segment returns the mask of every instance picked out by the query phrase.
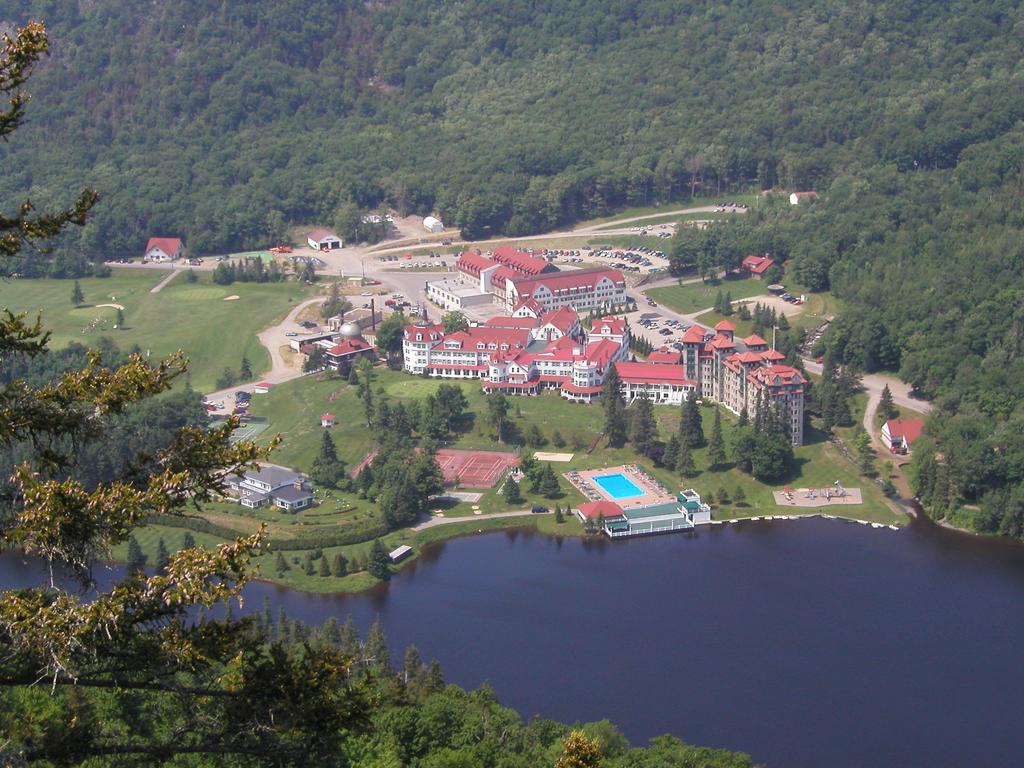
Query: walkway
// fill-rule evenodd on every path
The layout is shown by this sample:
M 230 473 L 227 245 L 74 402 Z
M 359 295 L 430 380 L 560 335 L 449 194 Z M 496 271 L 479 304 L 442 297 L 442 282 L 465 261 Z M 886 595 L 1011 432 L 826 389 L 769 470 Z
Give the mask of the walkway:
M 534 513 L 529 510 L 516 511 L 455 517 L 433 517 L 415 526 L 410 530 L 417 531 L 421 531 L 438 526 L 473 521 L 530 516 L 537 514 L 552 514 L 550 513 Z
M 150 293 L 154 294 L 158 293 L 177 276 L 180 272 L 175 270 L 172 264 L 171 268 L 171 272 L 156 285 L 150 289 Z

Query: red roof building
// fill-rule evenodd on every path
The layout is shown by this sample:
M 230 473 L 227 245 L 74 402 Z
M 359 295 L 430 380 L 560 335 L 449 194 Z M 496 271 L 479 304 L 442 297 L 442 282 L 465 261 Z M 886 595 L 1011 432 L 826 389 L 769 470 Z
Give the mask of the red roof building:
M 607 521 L 621 519 L 625 519 L 624 510 L 617 504 L 611 501 L 605 500 L 600 500 L 583 503 L 578 506 L 578 513 L 581 519 L 591 519 L 596 520 L 600 515 Z
M 569 306 L 578 312 L 587 309 L 624 304 L 627 300 L 625 279 L 620 270 L 603 267 L 595 267 L 584 269 L 555 272 L 511 280 L 507 288 L 506 301 L 511 307 L 528 298 L 533 298 L 548 311 Z
M 183 254 L 184 248 L 181 238 L 163 237 L 152 237 L 148 240 L 144 255 L 144 259 L 151 261 L 170 261 L 175 260 Z
M 662 347 L 647 356 L 646 362 L 656 364 L 662 364 L 677 365 L 680 363 L 681 353 L 666 347 Z
M 746 271 L 752 276 L 762 278 L 767 270 L 775 263 L 773 259 L 767 257 L 752 255 L 748 255 L 741 263 L 741 268 Z
M 912 444 L 923 434 L 924 420 L 920 418 L 912 419 L 893 419 L 886 422 L 882 428 L 883 439 L 891 451 L 897 453 L 906 453 L 912 450 Z

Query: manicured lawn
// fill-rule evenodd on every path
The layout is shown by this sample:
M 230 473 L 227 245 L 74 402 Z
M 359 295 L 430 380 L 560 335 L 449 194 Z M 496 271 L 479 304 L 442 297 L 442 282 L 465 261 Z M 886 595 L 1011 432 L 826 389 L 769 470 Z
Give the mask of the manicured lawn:
M 624 219 L 657 214 L 668 211 L 697 207 L 711 206 L 724 201 L 729 201 L 746 204 L 752 208 L 755 204 L 757 195 L 753 193 L 745 194 L 731 193 L 727 195 L 712 197 L 700 197 L 654 206 L 628 208 L 611 216 L 580 222 L 577 226 L 582 227 L 614 222 Z
M 313 294 L 316 289 L 291 282 L 280 284 L 237 283 L 226 287 L 213 284 L 209 274 L 201 272 L 199 282 L 190 285 L 181 274 L 156 295 L 148 292 L 166 272 L 124 268 L 115 270 L 109 279 L 88 278 L 80 281 L 87 305 L 76 309 L 70 302 L 73 280 L 13 280 L 0 283 L 0 307 L 33 313 L 42 309 L 43 325 L 53 333 L 51 347 L 58 348 L 74 341 L 92 346 L 102 334 L 110 337 L 124 350 L 136 345 L 155 359 L 182 349 L 190 360 L 189 379 L 195 389 L 210 390 L 225 367 L 237 370 L 244 355 L 257 375 L 269 367 L 269 356 L 256 337 L 257 332 L 279 320 L 293 304 Z M 117 308 L 93 306 L 104 302 L 124 305 L 125 327 L 114 331 Z M 230 295 L 239 295 L 238 300 L 224 301 Z
M 729 211 L 719 212 L 712 211 L 708 212 L 700 212 L 660 215 L 646 218 L 641 221 L 629 222 L 624 225 L 618 222 L 611 222 L 601 225 L 600 229 L 613 229 L 628 226 L 650 227 L 665 223 L 672 223 L 680 221 L 701 220 L 714 220 L 727 219 L 746 214 L 738 211 Z
M 691 314 L 714 306 L 718 292 L 729 293 L 733 301 L 767 293 L 766 283 L 758 279 L 748 278 L 736 280 L 723 280 L 717 283 L 697 283 L 654 288 L 646 292 L 649 297 L 677 312 L 684 314 Z

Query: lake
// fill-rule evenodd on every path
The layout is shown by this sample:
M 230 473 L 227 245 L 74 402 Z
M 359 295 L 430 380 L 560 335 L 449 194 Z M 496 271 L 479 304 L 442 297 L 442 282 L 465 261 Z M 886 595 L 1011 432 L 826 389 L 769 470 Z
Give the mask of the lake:
M 424 659 L 438 658 L 449 680 L 471 689 L 489 681 L 503 701 L 527 718 L 537 715 L 568 722 L 609 718 L 636 744 L 668 731 L 691 743 L 742 750 L 770 766 L 1011 765 L 1024 753 L 1024 671 L 1018 644 L 1024 633 L 1024 547 L 1013 543 L 974 539 L 919 522 L 899 532 L 830 520 L 808 519 L 704 527 L 698 533 L 610 542 L 587 542 L 512 531 L 454 540 L 434 546 L 387 585 L 361 595 L 305 595 L 263 583 L 247 588 L 247 610 L 261 610 L 263 595 L 295 617 L 315 623 L 351 615 L 363 631 L 379 614 L 398 662 L 406 644 L 415 643 Z M 35 578 L 10 557 L 0 560 L 0 578 L 9 584 Z

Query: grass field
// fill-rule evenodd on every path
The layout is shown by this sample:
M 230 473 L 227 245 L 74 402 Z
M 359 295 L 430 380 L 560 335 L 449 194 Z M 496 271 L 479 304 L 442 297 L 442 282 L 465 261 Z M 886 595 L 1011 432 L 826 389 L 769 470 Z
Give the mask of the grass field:
M 736 279 L 725 280 L 715 283 L 695 283 L 654 288 L 646 292 L 649 297 L 677 312 L 684 314 L 690 314 L 713 307 L 719 291 L 731 294 L 731 299 L 735 301 L 767 293 L 766 284 L 758 278 Z
M 155 295 L 148 291 L 167 274 L 161 270 L 115 269 L 111 278 L 80 280 L 87 306 L 73 307 L 70 298 L 73 280 L 15 280 L 0 282 L 0 305 L 13 311 L 42 312 L 43 325 L 52 332 L 51 348 L 59 348 L 73 341 L 91 346 L 102 335 L 108 335 L 124 350 L 136 344 L 155 359 L 182 348 L 190 360 L 189 380 L 197 390 L 211 389 L 225 367 L 237 369 L 244 354 L 257 375 L 269 367 L 269 356 L 256 337 L 256 333 L 281 318 L 294 303 L 313 294 L 315 289 L 292 282 L 280 284 L 237 283 L 229 286 L 212 285 L 210 274 L 199 273 L 199 282 L 190 284 L 180 275 Z M 114 331 L 117 308 L 93 306 L 111 302 L 124 306 L 125 326 Z M 239 295 L 239 300 L 223 301 L 229 295 Z
M 659 215 L 646 218 L 641 221 L 631 222 L 625 225 L 614 221 L 601 225 L 598 229 L 613 229 L 625 226 L 637 227 L 653 227 L 662 224 L 674 223 L 680 221 L 707 220 L 717 220 L 728 219 L 745 214 L 738 211 L 729 211 L 719 212 L 712 211 L 708 212 L 699 212 Z
M 640 216 L 652 216 L 670 211 L 696 207 L 712 206 L 719 202 L 728 201 L 746 204 L 751 207 L 755 205 L 757 197 L 756 193 L 742 194 L 732 193 L 728 195 L 712 197 L 696 197 L 688 200 L 680 201 L 654 206 L 628 208 L 611 216 L 599 218 L 577 223 L 578 227 L 592 226 L 619 221 Z

